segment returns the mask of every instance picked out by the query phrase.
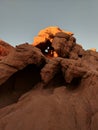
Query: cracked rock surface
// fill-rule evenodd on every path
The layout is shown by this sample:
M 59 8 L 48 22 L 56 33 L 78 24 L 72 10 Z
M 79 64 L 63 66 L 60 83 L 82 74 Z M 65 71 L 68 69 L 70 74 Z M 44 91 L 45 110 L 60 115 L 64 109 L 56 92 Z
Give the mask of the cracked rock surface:
M 64 31 L 57 27 L 49 27 L 39 32 L 38 36 L 36 36 L 32 45 L 27 43 L 22 44 L 15 47 L 13 47 L 9 44 L 1 40 L 0 41 L 0 130 L 98 130 L 98 69 L 98 52 L 91 50 L 84 50 L 81 45 L 77 44 L 76 40 L 71 32 Z

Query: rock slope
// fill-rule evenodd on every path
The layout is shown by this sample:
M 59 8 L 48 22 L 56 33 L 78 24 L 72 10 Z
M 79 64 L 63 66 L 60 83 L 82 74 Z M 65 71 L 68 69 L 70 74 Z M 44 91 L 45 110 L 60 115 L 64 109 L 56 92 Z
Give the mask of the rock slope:
M 98 96 L 98 52 L 91 50 L 84 50 L 81 45 L 77 44 L 72 32 L 64 31 L 57 27 L 49 27 L 40 31 L 38 35 L 34 39 L 33 44 L 24 43 L 15 47 L 15 48 L 10 45 L 4 41 L 0 40 L 0 130 L 98 130 Z

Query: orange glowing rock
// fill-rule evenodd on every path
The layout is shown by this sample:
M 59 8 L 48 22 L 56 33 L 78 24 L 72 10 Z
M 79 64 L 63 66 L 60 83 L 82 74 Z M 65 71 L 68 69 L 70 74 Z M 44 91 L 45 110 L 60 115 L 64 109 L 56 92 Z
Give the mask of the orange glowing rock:
M 91 48 L 90 50 L 94 51 L 95 52 L 96 52 L 96 48 Z
M 52 56 L 57 57 L 58 57 L 58 53 L 57 55 L 56 51 L 54 51 L 54 55 Z
M 46 42 L 47 38 L 44 36 L 36 36 L 35 38 L 34 36 L 34 41 L 33 45 L 36 46 L 39 42 L 43 43 L 41 42 Z
M 60 29 L 59 27 L 55 26 L 52 26 L 48 27 L 42 30 L 38 33 L 38 36 L 34 37 L 34 41 L 33 44 L 32 42 L 33 46 L 39 47 L 37 48 L 41 49 L 42 53 L 47 57 L 50 58 L 54 57 L 58 57 L 58 54 L 52 46 L 53 41 L 55 37 L 57 37 L 61 38 L 62 37 L 66 39 L 67 40 L 70 38 L 68 37 L 72 37 L 73 33 L 71 32 L 65 31 Z
M 42 30 L 37 34 L 39 35 L 34 38 L 33 46 L 37 46 L 39 43 L 46 42 L 46 40 L 50 40 L 52 42 L 53 39 L 56 34 L 60 32 L 63 32 L 69 35 L 73 35 L 73 33 L 71 32 L 65 31 L 60 29 L 59 27 L 55 26 L 52 26 L 48 27 Z

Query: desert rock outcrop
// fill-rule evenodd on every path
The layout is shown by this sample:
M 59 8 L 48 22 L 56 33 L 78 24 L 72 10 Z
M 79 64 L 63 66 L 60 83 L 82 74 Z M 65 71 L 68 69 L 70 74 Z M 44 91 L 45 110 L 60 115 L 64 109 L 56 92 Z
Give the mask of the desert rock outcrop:
M 50 27 L 39 32 L 38 36 L 34 39 L 33 44 L 26 43 L 13 47 L 7 43 L 1 40 L 0 43 L 0 130 L 98 130 L 98 102 L 97 104 L 98 98 L 98 52 L 90 50 L 84 50 L 81 45 L 77 44 L 75 39 L 73 33 L 66 31 L 62 30 L 57 27 Z

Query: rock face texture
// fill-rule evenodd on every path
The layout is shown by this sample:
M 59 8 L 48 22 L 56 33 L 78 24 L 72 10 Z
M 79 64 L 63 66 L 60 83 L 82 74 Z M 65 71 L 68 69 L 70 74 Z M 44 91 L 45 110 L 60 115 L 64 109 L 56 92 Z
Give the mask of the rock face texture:
M 4 41 L 0 40 L 0 130 L 98 130 L 98 69 L 98 52 L 91 50 L 84 50 L 81 45 L 77 44 L 75 39 L 73 33 L 64 31 L 57 27 L 49 27 L 39 32 L 38 36 L 34 38 L 34 41 L 32 45 L 27 43 L 25 43 L 15 47 L 13 47 Z

